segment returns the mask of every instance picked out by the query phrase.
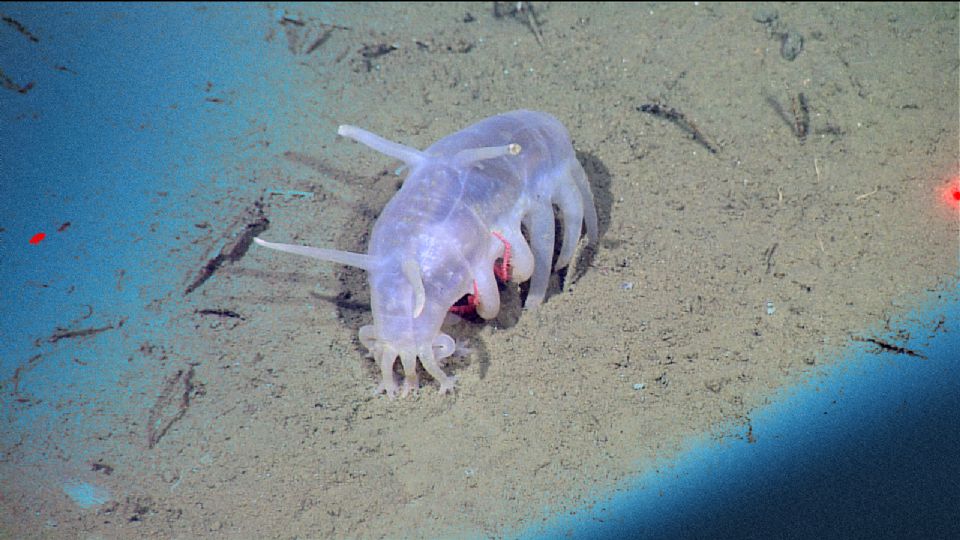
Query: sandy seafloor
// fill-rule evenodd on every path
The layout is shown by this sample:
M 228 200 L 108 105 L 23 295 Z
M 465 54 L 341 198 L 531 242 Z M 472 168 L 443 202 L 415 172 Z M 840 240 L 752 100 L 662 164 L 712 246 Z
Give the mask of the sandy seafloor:
M 957 218 L 938 196 L 958 166 L 958 8 L 956 4 L 533 4 L 540 40 L 522 12 L 495 17 L 492 4 L 261 5 L 245 8 L 247 28 L 234 37 L 244 49 L 263 50 L 257 72 L 282 72 L 289 84 L 277 89 L 277 113 L 259 118 L 242 109 L 244 88 L 196 87 L 196 100 L 216 96 L 219 115 L 244 117 L 245 129 L 225 133 L 217 173 L 193 179 L 184 199 L 198 205 L 186 212 L 198 225 L 171 232 L 155 268 L 177 276 L 164 286 L 140 287 L 135 303 L 145 314 L 116 329 L 136 370 L 118 371 L 116 387 L 130 390 L 122 399 L 76 390 L 76 401 L 91 404 L 103 425 L 90 432 L 69 414 L 3 442 L 2 536 L 14 538 L 256 538 L 508 536 L 550 515 L 579 508 L 659 461 L 677 455 L 688 439 L 722 425 L 745 425 L 772 394 L 828 363 L 851 338 L 868 334 L 926 292 L 956 287 Z M 495 321 L 460 323 L 448 331 L 477 351 L 446 366 L 459 380 L 455 396 L 440 396 L 429 379 L 418 397 L 390 400 L 372 393 L 380 375 L 358 342 L 357 329 L 370 321 L 369 292 L 362 271 L 252 248 L 187 296 L 183 291 L 228 239 L 253 220 L 248 209 L 260 198 L 270 240 L 363 252 L 376 215 L 398 187 L 397 163 L 335 134 L 347 122 L 420 149 L 480 118 L 519 108 L 548 111 L 567 125 L 594 192 L 602 230 L 599 245 L 584 250 L 538 311 L 522 312 L 516 286 L 502 286 L 504 309 Z M 12 425 L 31 408 L 28 373 L 4 375 L 4 421 Z M 717 151 L 713 154 L 674 123 L 638 110 L 654 102 L 681 112 Z M 67 477 L 103 488 L 106 501 L 83 509 L 58 486 Z M 96 336 L 50 342 L 49 326 L 37 355 L 75 355 L 96 346 Z M 783 34 L 803 35 L 802 49 L 792 61 L 782 54 Z M 794 112 L 803 94 L 810 133 L 798 138 Z M 180 16 L 214 18 L 229 6 L 191 7 Z M 97 315 L 114 322 L 129 314 L 97 304 Z M 268 190 L 297 190 L 313 196 L 280 196 Z M 198 314 L 202 310 L 228 310 L 240 317 Z M 160 197 L 155 223 L 171 212 Z

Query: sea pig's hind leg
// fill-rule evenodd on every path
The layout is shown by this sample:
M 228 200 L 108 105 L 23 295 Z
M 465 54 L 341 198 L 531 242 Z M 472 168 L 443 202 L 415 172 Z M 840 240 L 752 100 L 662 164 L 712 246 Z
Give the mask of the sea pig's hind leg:
M 420 348 L 419 352 L 420 362 L 428 373 L 441 385 L 439 390 L 440 394 L 452 393 L 456 382 L 456 377 L 447 375 L 442 369 L 434 355 L 432 346 L 426 346 Z
M 381 369 L 382 379 L 376 390 L 377 394 L 385 392 L 388 397 L 393 398 L 395 397 L 399 388 L 399 384 L 393 371 L 393 367 L 397 357 L 397 352 L 389 347 L 384 347 L 378 358 L 375 354 L 375 358 Z

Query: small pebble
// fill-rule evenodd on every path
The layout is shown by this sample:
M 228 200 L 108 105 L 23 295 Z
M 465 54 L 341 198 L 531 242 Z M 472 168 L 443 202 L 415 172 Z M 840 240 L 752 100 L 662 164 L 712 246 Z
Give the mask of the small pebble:
M 772 301 L 767 301 L 766 304 L 766 311 L 768 315 L 772 315 L 775 313 L 775 309 L 774 305 Z
M 633 384 L 633 389 L 638 391 L 643 389 L 645 388 L 645 384 L 643 383 L 637 383 Z
M 772 23 L 778 19 L 778 12 L 774 9 L 760 8 L 755 11 L 752 16 L 753 20 L 759 23 L 766 24 Z
M 631 290 L 634 286 L 633 282 L 625 282 L 621 284 L 621 289 L 624 290 Z
M 797 32 L 793 31 L 789 31 L 782 36 L 781 51 L 781 55 L 785 60 L 792 61 L 802 52 L 804 40 L 803 36 Z

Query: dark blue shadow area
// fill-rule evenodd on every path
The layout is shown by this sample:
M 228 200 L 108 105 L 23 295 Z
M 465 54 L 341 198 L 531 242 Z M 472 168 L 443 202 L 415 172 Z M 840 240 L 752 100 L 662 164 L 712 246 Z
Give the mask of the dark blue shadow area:
M 833 367 L 785 393 L 769 406 L 754 412 L 745 427 L 726 431 L 692 445 L 675 463 L 662 464 L 613 497 L 529 531 L 525 537 L 630 538 L 960 538 L 960 396 L 960 305 L 955 292 L 938 296 L 924 312 L 911 314 L 888 335 L 862 336 Z
M 256 180 L 266 168 L 281 176 L 283 164 L 263 141 L 285 148 L 291 119 L 302 117 L 287 96 L 300 85 L 297 71 L 282 69 L 289 54 L 280 38 L 268 42 L 266 29 L 276 25 L 275 9 L 265 5 L 139 4 L 21 4 L 4 4 L 0 49 L 0 67 L 6 82 L 0 89 L 0 422 L 0 451 L 47 468 L 53 449 L 69 464 L 51 475 L 70 479 L 88 457 L 115 443 L 95 436 L 113 429 L 125 415 L 143 415 L 166 368 L 162 357 L 190 358 L 198 355 L 196 342 L 175 334 L 177 315 L 191 299 L 182 294 L 187 280 L 224 241 L 231 218 L 263 193 Z M 47 236 L 38 243 L 28 242 L 39 232 Z

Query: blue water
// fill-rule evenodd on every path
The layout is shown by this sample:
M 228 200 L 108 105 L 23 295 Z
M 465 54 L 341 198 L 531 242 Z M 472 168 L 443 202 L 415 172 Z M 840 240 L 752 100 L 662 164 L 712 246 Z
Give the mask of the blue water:
M 865 334 L 922 356 L 881 350 L 870 342 L 853 342 L 836 364 L 774 398 L 771 404 L 751 413 L 749 426 L 731 427 L 704 439 L 690 442 L 688 450 L 673 461 L 660 463 L 612 496 L 602 496 L 591 506 L 530 528 L 524 538 L 556 538 L 570 535 L 577 538 L 960 538 L 960 324 L 960 298 L 957 289 L 933 296 L 922 309 L 903 316 L 886 335 Z

